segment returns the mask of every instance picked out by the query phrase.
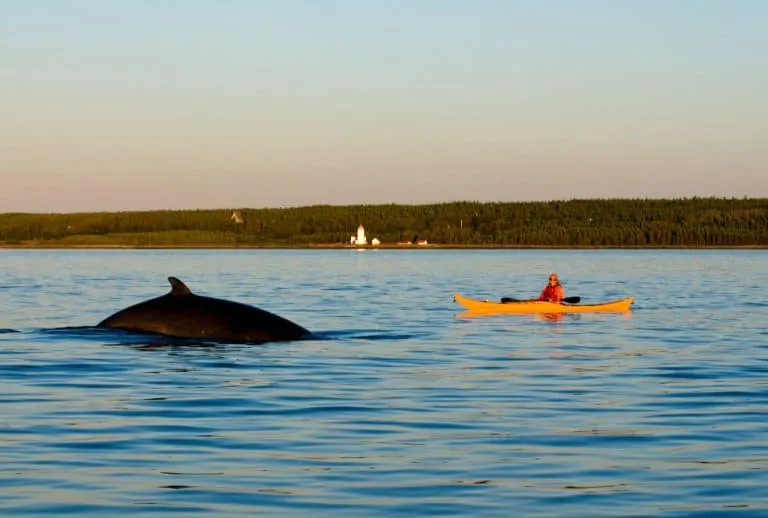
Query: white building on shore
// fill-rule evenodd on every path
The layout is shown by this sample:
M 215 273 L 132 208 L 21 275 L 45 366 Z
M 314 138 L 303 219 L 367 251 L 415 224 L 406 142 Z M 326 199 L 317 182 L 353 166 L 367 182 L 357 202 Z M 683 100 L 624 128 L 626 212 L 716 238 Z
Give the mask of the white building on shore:
M 350 245 L 359 247 L 368 245 L 369 243 L 367 238 L 365 234 L 365 229 L 361 223 L 358 227 L 356 235 L 352 235 L 350 238 Z M 381 242 L 378 238 L 374 237 L 370 242 L 371 246 L 375 247 L 379 246 Z
M 360 224 L 357 230 L 357 235 L 352 235 L 350 239 L 350 244 L 357 246 L 364 246 L 368 244 L 367 239 L 365 235 L 365 231 L 363 226 L 364 225 Z

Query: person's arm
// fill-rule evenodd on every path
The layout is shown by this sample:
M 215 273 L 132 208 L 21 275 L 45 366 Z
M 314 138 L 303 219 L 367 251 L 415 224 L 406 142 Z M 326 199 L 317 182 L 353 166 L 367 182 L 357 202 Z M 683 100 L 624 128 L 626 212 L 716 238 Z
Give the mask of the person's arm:
M 555 290 L 555 296 L 556 300 L 553 302 L 561 303 L 563 298 L 564 298 L 564 290 L 562 286 L 558 285 Z
M 546 300 L 545 298 L 545 294 L 547 290 L 547 287 L 545 287 L 541 292 L 537 300 L 542 301 Z

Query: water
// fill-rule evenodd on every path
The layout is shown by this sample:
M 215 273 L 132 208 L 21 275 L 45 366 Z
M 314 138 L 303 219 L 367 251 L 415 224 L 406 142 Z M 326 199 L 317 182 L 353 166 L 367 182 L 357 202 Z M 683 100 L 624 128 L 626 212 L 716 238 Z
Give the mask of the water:
M 648 516 L 768 516 L 768 257 L 763 251 L 124 251 L 0 251 L 0 516 L 416 516 Z M 152 346 L 146 339 L 97 330 L 60 328 L 89 326 L 122 307 L 166 292 L 168 275 L 180 276 L 194 292 L 247 302 L 283 315 L 320 335 L 316 340 L 287 343 L 193 347 Z M 466 319 L 451 298 L 454 291 L 481 298 L 535 296 L 553 269 L 566 281 L 566 293 L 592 303 L 631 295 L 637 299 L 632 315 L 582 314 L 557 320 L 513 315 Z

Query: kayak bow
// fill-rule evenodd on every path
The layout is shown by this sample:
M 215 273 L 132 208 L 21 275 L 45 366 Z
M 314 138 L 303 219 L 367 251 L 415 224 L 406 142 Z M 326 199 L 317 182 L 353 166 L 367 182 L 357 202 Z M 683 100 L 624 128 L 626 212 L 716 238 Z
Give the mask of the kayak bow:
M 504 303 L 478 300 L 466 297 L 456 293 L 453 300 L 472 313 L 481 314 L 533 314 L 558 313 L 615 312 L 624 313 L 629 311 L 633 301 L 631 297 L 613 301 L 595 304 L 564 304 L 533 300 Z

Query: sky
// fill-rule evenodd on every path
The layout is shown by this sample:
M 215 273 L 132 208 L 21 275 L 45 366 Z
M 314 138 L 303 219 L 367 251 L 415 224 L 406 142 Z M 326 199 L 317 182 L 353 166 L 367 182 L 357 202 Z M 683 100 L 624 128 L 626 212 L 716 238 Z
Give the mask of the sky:
M 584 198 L 768 197 L 768 2 L 757 0 L 386 0 L 0 0 L 0 212 L 52 212 L 298 206 L 319 204 L 428 203 L 460 200 L 513 201 Z

